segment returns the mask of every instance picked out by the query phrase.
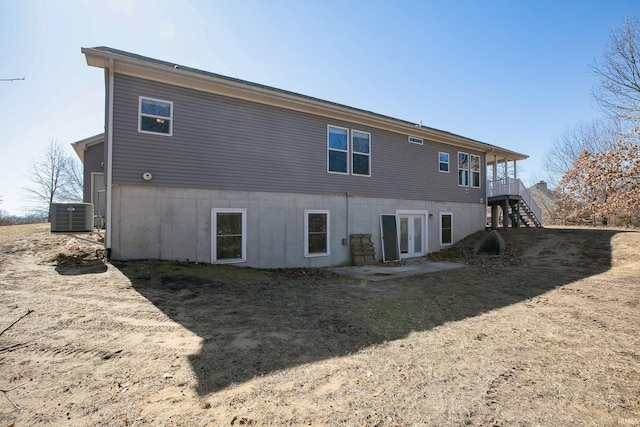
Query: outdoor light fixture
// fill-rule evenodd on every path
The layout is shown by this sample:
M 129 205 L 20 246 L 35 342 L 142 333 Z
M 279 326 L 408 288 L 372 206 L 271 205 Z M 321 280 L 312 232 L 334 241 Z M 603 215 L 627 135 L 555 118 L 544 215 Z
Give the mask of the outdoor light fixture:
M 152 178 L 152 174 L 148 172 L 144 172 L 146 173 L 143 173 L 142 178 L 146 181 L 150 181 Z

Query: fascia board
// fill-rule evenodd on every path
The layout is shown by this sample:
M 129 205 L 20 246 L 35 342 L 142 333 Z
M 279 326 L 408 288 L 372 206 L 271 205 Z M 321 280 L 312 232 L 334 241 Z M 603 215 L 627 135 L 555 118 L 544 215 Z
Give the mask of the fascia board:
M 84 160 L 84 152 L 90 147 L 104 141 L 104 132 L 96 135 L 86 138 L 82 140 L 71 143 L 72 147 L 80 159 L 83 164 Z

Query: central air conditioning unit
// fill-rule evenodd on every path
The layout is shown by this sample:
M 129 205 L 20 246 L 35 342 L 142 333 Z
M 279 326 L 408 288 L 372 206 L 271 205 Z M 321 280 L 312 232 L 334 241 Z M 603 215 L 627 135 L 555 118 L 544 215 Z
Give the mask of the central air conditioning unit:
M 93 230 L 93 205 L 90 203 L 51 203 L 51 232 L 80 232 Z

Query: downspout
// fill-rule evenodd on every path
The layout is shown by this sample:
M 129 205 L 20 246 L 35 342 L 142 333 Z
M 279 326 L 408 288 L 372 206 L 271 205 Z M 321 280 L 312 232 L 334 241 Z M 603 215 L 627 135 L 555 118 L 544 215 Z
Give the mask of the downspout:
M 349 220 L 350 222 L 349 213 L 349 199 L 350 195 L 348 191 L 346 193 L 345 191 L 346 209 L 346 224 L 345 231 L 346 235 L 344 240 L 343 238 L 343 245 L 348 245 L 349 243 Z
M 114 88 L 114 64 L 113 59 L 109 59 L 108 76 L 107 98 L 106 137 L 106 163 L 107 167 L 106 174 L 106 214 L 106 226 L 105 241 L 106 253 L 105 257 L 107 262 L 109 261 L 111 256 L 112 234 L 112 165 L 113 143 L 113 110 Z

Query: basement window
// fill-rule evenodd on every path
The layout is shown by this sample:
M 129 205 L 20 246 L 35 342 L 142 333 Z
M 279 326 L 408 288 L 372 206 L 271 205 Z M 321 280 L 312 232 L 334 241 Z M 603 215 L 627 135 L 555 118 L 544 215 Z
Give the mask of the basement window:
M 440 245 L 442 246 L 451 245 L 453 241 L 452 228 L 452 213 L 440 213 Z
M 173 103 L 169 101 L 164 101 L 140 96 L 139 99 L 139 123 L 138 131 L 142 133 L 158 134 L 168 136 L 172 136 L 172 123 Z
M 222 209 L 212 209 L 212 263 L 233 263 L 246 261 L 246 209 Z
M 305 210 L 304 228 L 305 246 L 305 257 L 325 256 L 330 254 L 329 241 L 329 210 Z

